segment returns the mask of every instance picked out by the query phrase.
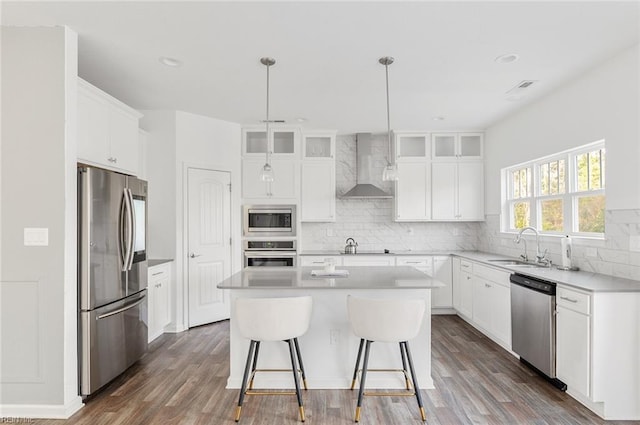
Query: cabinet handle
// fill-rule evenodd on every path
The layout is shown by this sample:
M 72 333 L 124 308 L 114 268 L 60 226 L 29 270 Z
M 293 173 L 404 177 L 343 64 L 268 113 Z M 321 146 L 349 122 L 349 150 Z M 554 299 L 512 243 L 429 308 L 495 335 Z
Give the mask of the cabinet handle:
M 472 278 L 469 276 L 467 276 L 466 279 L 469 280 Z
M 152 276 L 156 276 L 164 273 L 163 271 L 159 271 L 161 272 L 152 273 Z
M 485 283 L 485 287 L 487 288 L 491 288 L 492 286 L 492 285 Z
M 324 264 L 324 262 L 322 261 L 316 261 L 312 262 L 312 264 Z
M 469 265 L 467 264 L 461 264 L 461 267 L 467 269 L 469 268 Z
M 419 264 L 422 262 L 418 261 L 407 261 L 406 264 Z
M 578 301 L 577 299 L 573 299 L 568 297 L 562 296 L 559 298 L 567 301 L 568 301 L 572 303 L 577 303 Z
M 117 163 L 117 159 L 115 156 L 113 159 L 114 164 L 115 163 Z

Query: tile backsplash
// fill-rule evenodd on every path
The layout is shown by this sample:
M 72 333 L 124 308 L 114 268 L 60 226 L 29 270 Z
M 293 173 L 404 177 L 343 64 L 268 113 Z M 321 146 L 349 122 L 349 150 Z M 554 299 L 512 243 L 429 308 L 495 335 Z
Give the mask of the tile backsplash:
M 605 216 L 605 239 L 591 239 L 574 237 L 572 247 L 572 265 L 579 267 L 583 271 L 593 272 L 625 278 L 640 280 L 640 210 L 607 210 Z M 479 250 L 516 257 L 523 253 L 523 245 L 516 245 L 513 241 L 515 235 L 500 233 L 500 215 L 488 215 L 485 222 L 481 224 L 477 247 Z M 548 249 L 548 257 L 556 264 L 560 264 L 560 237 L 540 237 L 541 250 Z M 527 236 L 529 257 L 535 256 L 535 244 L 533 235 Z

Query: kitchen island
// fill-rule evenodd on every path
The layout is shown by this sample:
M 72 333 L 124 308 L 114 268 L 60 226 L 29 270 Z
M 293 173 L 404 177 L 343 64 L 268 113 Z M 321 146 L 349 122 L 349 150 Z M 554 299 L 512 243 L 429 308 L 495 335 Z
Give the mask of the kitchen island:
M 434 388 L 431 376 L 431 289 L 444 285 L 412 267 L 399 266 L 394 267 L 342 267 L 338 270 L 348 270 L 348 277 L 315 277 L 311 275 L 313 269 L 308 267 L 274 268 L 246 268 L 221 282 L 217 288 L 230 290 L 231 308 L 230 333 L 230 375 L 227 382 L 227 388 L 240 388 L 249 342 L 240 335 L 235 324 L 235 299 L 242 297 L 287 297 L 309 295 L 313 297 L 313 309 L 309 331 L 299 338 L 309 389 L 341 389 L 350 387 L 359 340 L 350 330 L 347 313 L 346 299 L 348 295 L 371 298 L 421 298 L 425 300 L 426 308 L 420 333 L 415 339 L 410 341 L 417 375 L 421 388 Z M 258 369 L 287 369 L 290 365 L 287 343 L 272 342 L 261 345 Z M 370 369 L 401 369 L 401 358 L 398 344 L 376 343 L 371 352 Z M 274 372 L 255 375 L 254 388 L 292 388 L 291 372 Z M 367 388 L 380 388 L 399 389 L 404 388 L 404 378 L 401 374 L 389 372 L 377 372 L 367 376 Z

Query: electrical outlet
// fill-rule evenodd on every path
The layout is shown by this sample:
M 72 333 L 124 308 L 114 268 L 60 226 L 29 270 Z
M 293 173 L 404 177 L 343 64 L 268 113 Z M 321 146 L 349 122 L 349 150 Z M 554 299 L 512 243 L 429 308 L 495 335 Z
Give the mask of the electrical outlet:
M 336 345 L 339 343 L 340 335 L 340 330 L 335 329 L 331 329 L 329 333 L 329 344 L 332 345 Z

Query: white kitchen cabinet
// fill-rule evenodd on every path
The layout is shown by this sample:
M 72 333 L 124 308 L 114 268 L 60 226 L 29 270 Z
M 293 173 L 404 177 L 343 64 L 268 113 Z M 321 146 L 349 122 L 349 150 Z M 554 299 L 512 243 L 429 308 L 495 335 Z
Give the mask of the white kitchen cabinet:
M 271 164 L 274 175 L 274 182 L 264 182 L 259 179 L 260 172 L 265 163 L 264 159 L 243 159 L 242 164 L 242 194 L 243 198 L 252 199 L 274 200 L 279 199 L 294 199 L 298 198 L 297 171 L 298 164 L 295 160 L 277 159 L 272 157 Z
M 449 309 L 453 307 L 452 276 L 452 267 L 451 258 L 448 256 L 435 256 L 433 259 L 433 277 L 444 284 L 446 286 L 433 289 L 432 292 L 432 308 L 436 309 L 439 308 L 445 308 Z
M 168 262 L 157 265 L 148 268 L 148 341 L 150 342 L 162 334 L 165 327 L 171 322 L 170 309 L 170 287 L 172 279 L 172 262 Z
M 141 114 L 118 100 L 81 79 L 78 79 L 78 96 L 77 103 L 78 107 L 77 130 L 77 157 L 80 162 L 134 175 L 138 175 L 139 169 L 139 132 L 138 125 Z
M 335 155 L 335 144 L 336 132 L 310 132 L 302 134 L 303 160 L 320 160 L 333 162 Z
M 590 299 L 589 295 L 563 288 L 557 288 L 556 300 L 557 304 L 556 325 L 556 373 L 558 378 L 570 387 L 572 392 L 577 392 L 586 397 L 590 397 L 590 318 L 589 311 Z
M 507 349 L 511 349 L 511 310 L 510 287 L 510 272 L 480 264 L 473 264 L 473 301 L 472 318 L 476 325 L 483 329 L 490 337 Z
M 144 180 L 148 180 L 147 173 L 147 154 L 149 139 L 149 133 L 139 128 L 139 138 L 138 142 L 139 150 L 139 160 L 138 173 L 137 178 Z
M 450 162 L 432 162 L 431 194 L 432 219 L 446 221 L 484 221 L 484 184 L 483 163 L 478 161 L 468 162 L 454 161 Z
M 331 222 L 335 221 L 335 210 L 336 206 L 335 195 L 336 191 L 335 176 L 335 163 L 332 161 L 303 160 L 301 166 L 301 191 L 300 195 L 301 203 L 301 221 L 306 222 Z
M 394 256 L 390 255 L 364 255 L 359 254 L 355 255 L 345 255 L 343 258 L 343 266 L 395 266 L 395 260 Z
M 472 263 L 466 260 L 459 260 L 459 266 L 457 269 L 457 278 L 454 282 L 453 293 L 453 299 L 454 307 L 458 313 L 471 320 L 473 311 L 473 286 Z
M 242 148 L 243 156 L 248 157 L 265 157 L 267 150 L 269 150 L 270 154 L 276 157 L 280 156 L 285 157 L 296 157 L 298 152 L 299 138 L 299 130 L 295 128 L 288 128 L 275 126 L 269 128 L 269 138 L 266 137 L 266 131 L 265 127 L 244 128 L 242 132 Z
M 483 155 L 483 133 L 435 133 L 431 135 L 432 141 L 432 147 L 433 151 L 432 156 L 433 160 L 446 159 L 481 159 Z
M 430 157 L 430 150 L 429 135 L 425 133 L 394 132 L 393 136 L 394 144 L 396 162 L 407 161 L 423 162 Z
M 324 267 L 325 263 L 329 260 L 333 261 L 335 266 L 342 266 L 342 257 L 338 255 L 299 255 L 298 258 L 298 265 L 301 267 L 314 267 L 315 269 L 319 269 Z
M 425 162 L 397 162 L 398 175 L 398 179 L 395 183 L 394 216 L 394 220 L 398 222 L 405 221 L 427 221 L 431 219 L 431 195 L 430 191 L 431 181 L 430 164 Z

